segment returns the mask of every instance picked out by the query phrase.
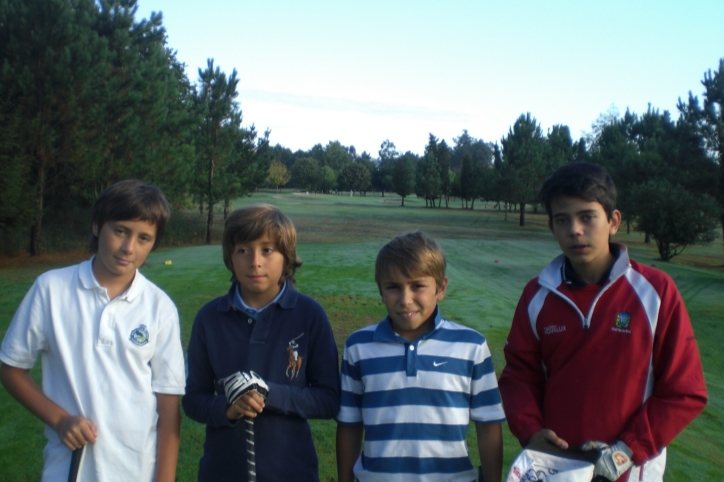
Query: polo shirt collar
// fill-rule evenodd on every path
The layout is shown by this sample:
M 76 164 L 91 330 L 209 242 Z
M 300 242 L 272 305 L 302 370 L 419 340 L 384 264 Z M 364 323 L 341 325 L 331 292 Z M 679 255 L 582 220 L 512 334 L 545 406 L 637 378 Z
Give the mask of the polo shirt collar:
M 373 337 L 374 341 L 383 342 L 412 343 L 403 338 L 394 331 L 392 327 L 391 321 L 388 315 L 380 322 L 375 330 Z M 430 330 L 419 337 L 414 343 L 420 340 L 430 338 L 436 331 L 443 322 L 439 306 L 436 306 L 434 314 L 434 327 Z
M 277 304 L 283 309 L 293 309 L 296 304 L 298 293 L 293 287 L 292 283 L 285 282 L 285 287 L 276 301 Z M 234 306 L 233 300 L 236 292 L 238 292 L 238 282 L 234 281 L 226 295 L 221 298 L 218 305 L 217 310 L 223 312 L 230 311 Z
M 81 262 L 79 266 L 79 276 L 82 286 L 88 290 L 94 290 L 99 288 L 104 289 L 98 282 L 93 273 L 92 268 L 92 264 L 95 257 L 94 255 L 91 259 Z M 131 302 L 143 293 L 145 278 L 137 269 L 132 282 L 126 291 L 116 298 Z
M 241 296 L 240 291 L 238 288 L 233 291 L 233 295 L 232 304 L 237 308 L 245 312 L 250 315 L 255 317 L 270 306 L 278 302 L 283 295 L 286 289 L 287 283 L 286 281 L 282 286 L 279 293 L 275 297 L 275 298 L 262 308 L 258 309 L 251 307 L 246 304 Z

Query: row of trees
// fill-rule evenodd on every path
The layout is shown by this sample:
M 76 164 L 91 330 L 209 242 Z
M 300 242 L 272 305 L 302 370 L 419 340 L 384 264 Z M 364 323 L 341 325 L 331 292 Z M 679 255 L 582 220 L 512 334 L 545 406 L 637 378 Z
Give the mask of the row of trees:
M 326 146 L 316 145 L 311 150 L 293 152 L 278 145 L 273 148 L 274 168 L 268 179 L 277 187 L 287 184 L 303 189 L 326 192 L 337 188 L 341 190 L 395 192 L 403 199 L 413 194 L 425 199 L 427 207 L 448 207 L 451 197 L 458 198 L 463 208 L 473 209 L 475 200 L 493 201 L 519 209 L 519 225 L 525 225 L 526 206 L 537 203 L 537 190 L 547 175 L 563 164 L 578 161 L 593 162 L 605 166 L 614 178 L 619 191 L 619 204 L 627 230 L 633 228 L 654 239 L 662 259 L 667 260 L 681 253 L 689 244 L 708 243 L 715 239 L 717 221 L 724 228 L 724 169 L 723 165 L 724 123 L 722 108 L 724 101 L 724 58 L 717 71 L 705 73 L 703 102 L 690 93 L 688 102 L 678 101 L 679 119 L 674 121 L 668 111 L 661 112 L 651 106 L 642 116 L 628 111 L 622 117 L 614 110 L 605 113 L 594 123 L 592 133 L 574 142 L 566 125 L 555 125 L 545 135 L 536 120 L 529 113 L 520 116 L 498 144 L 471 137 L 466 130 L 455 139 L 452 148 L 431 133 L 422 157 L 410 152 L 400 153 L 390 140 L 383 141 L 375 161 L 367 153 L 357 156 L 354 147 L 346 147 L 335 141 Z
M 242 127 L 242 114 L 236 101 L 238 80 L 235 71 L 228 77 L 210 60 L 205 70 L 199 69 L 199 83 L 189 82 L 183 66 L 168 47 L 160 13 L 147 20 L 135 21 L 136 0 L 9 0 L 0 3 L 0 217 L 0 228 L 4 234 L 29 231 L 29 253 L 38 255 L 44 218 L 63 217 L 77 207 L 89 206 L 101 190 L 121 178 L 140 178 L 161 186 L 172 203 L 178 206 L 192 201 L 208 213 L 207 242 L 210 238 L 214 206 L 221 202 L 228 208 L 230 200 L 249 192 L 265 180 L 271 159 L 267 133 L 259 137 L 255 129 Z
M 499 142 L 487 142 L 464 131 L 449 144 L 430 133 L 423 155 L 398 152 L 392 141 L 384 140 L 376 157 L 335 141 L 296 153 L 280 145 L 269 147 L 269 132 L 259 135 L 253 126 L 244 128 L 237 98 L 238 77 L 235 70 L 228 76 L 211 59 L 193 83 L 167 44 L 160 14 L 136 22 L 136 0 L 9 0 L 0 4 L 0 227 L 3 233 L 28 233 L 30 254 L 38 254 L 44 218 L 65 216 L 78 207 L 87 208 L 102 189 L 121 178 L 138 177 L 162 187 L 174 206 L 196 206 L 206 218 L 206 242 L 210 242 L 215 208 L 222 205 L 226 214 L 232 200 L 266 183 L 277 188 L 286 185 L 310 191 L 396 192 L 404 200 L 415 193 L 431 208 L 450 207 L 451 198 L 459 199 L 461 208 L 473 209 L 477 199 L 519 209 L 519 224 L 525 225 L 526 206 L 536 203 L 536 190 L 548 173 L 565 163 L 584 159 L 602 164 L 613 174 L 620 191 L 620 203 L 626 224 L 655 238 L 663 259 L 677 255 L 687 244 L 710 241 L 714 236 L 714 219 L 724 224 L 724 118 L 724 58 L 717 71 L 705 73 L 703 101 L 690 94 L 687 102 L 679 101 L 679 120 L 650 107 L 645 114 L 609 112 L 597 120 L 590 135 L 573 142 L 568 126 L 554 125 L 546 134 L 531 114 L 522 114 Z

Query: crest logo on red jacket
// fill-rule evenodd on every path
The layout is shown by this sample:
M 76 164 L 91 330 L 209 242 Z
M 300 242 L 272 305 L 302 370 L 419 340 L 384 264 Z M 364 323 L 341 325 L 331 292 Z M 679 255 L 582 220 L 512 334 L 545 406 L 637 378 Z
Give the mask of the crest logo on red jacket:
M 616 319 L 615 324 L 616 327 L 622 329 L 628 329 L 630 325 L 631 317 L 631 313 L 625 312 L 619 312 Z

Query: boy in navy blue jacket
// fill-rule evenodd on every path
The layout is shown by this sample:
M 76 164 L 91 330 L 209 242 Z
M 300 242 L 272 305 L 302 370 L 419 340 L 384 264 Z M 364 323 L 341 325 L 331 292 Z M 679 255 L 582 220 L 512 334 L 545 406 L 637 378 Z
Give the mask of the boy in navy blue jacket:
M 186 414 L 194 420 L 206 424 L 206 438 L 198 474 L 198 481 L 246 480 L 248 469 L 243 418 L 251 417 L 255 419 L 256 468 L 258 481 L 319 481 L 317 456 L 307 418 L 332 418 L 338 413 L 340 392 L 338 369 L 338 354 L 331 328 L 324 309 L 313 299 L 296 291 L 293 286 L 295 269 L 302 265 L 296 254 L 296 231 L 290 220 L 273 205 L 258 204 L 236 210 L 226 220 L 222 243 L 224 263 L 232 273 L 232 285 L 228 293 L 206 304 L 196 315 L 189 344 L 187 390 L 182 402 Z M 254 373 L 263 379 L 269 389 L 266 400 L 253 390 L 229 405 L 221 380 L 238 372 Z

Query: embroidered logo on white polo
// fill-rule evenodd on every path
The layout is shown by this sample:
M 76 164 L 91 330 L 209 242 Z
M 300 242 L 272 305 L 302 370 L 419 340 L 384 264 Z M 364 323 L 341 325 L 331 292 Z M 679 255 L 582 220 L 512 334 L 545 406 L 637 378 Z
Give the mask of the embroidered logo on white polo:
M 149 341 L 149 333 L 145 325 L 141 324 L 131 332 L 130 337 L 130 341 L 137 346 L 141 346 L 146 345 Z

